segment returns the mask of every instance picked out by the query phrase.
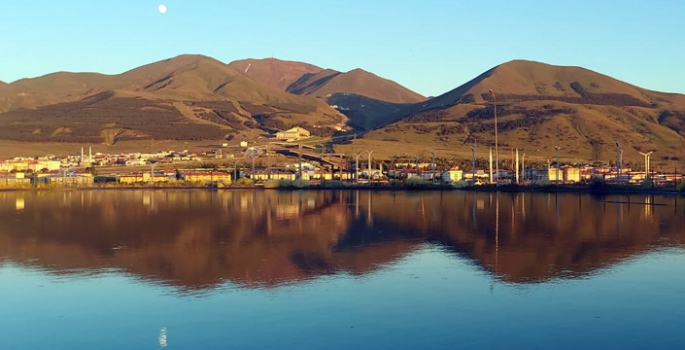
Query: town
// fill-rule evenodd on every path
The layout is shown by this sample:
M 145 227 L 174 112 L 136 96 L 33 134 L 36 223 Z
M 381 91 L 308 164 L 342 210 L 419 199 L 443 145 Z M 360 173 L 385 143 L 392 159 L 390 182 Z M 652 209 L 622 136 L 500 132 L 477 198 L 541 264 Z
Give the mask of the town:
M 151 186 L 240 187 L 262 186 L 267 187 L 354 186 L 380 186 L 403 185 L 410 187 L 425 187 L 436 186 L 467 187 L 493 184 L 500 185 L 540 186 L 550 185 L 587 184 L 593 182 L 627 185 L 642 185 L 648 182 L 652 186 L 678 185 L 684 176 L 674 169 L 672 173 L 653 172 L 646 155 L 644 169 L 623 168 L 620 156 L 613 165 L 582 165 L 548 161 L 544 164 L 534 163 L 526 167 L 525 154 L 520 158 L 518 150 L 511 150 L 515 155 L 512 160 L 493 161 L 492 150 L 486 162 L 473 156 L 470 163 L 466 160 L 437 161 L 435 151 L 429 159 L 372 159 L 373 151 L 353 157 L 329 153 L 321 145 L 332 141 L 314 139 L 307 130 L 298 127 L 278 133 L 265 143 L 251 145 L 244 141 L 232 146 L 225 143 L 206 150 L 158 151 L 117 154 L 92 153 L 92 147 L 80 148 L 80 152 L 66 156 L 17 157 L 0 161 L 0 187 L 9 188 L 36 187 L 80 187 L 153 185 Z M 306 144 L 313 138 L 317 146 Z

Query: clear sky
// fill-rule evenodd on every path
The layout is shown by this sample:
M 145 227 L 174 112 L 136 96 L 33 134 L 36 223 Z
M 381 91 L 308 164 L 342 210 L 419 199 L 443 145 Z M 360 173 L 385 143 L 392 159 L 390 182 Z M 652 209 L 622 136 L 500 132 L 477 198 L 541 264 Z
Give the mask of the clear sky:
M 7 82 L 57 71 L 90 71 L 114 74 L 148 63 L 186 53 L 204 54 L 225 62 L 238 59 L 271 57 L 308 62 L 323 67 L 346 71 L 359 67 L 393 80 L 427 96 L 446 92 L 498 64 L 514 59 L 529 59 L 553 64 L 582 66 L 649 89 L 685 93 L 685 0 L 546 0 L 484 0 L 472 1 L 450 0 L 242 0 L 2 0 L 0 7 L 0 80 Z M 156 9 L 161 2 L 168 6 L 168 12 L 162 15 Z

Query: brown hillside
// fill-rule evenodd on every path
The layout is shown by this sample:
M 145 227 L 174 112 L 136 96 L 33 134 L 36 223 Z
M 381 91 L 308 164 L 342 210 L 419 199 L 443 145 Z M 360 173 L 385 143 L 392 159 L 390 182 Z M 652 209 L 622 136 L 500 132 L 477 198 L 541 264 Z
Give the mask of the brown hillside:
M 537 100 L 556 100 L 574 103 L 649 107 L 653 104 L 666 108 L 685 108 L 685 95 L 656 92 L 643 89 L 596 72 L 579 67 L 549 65 L 537 62 L 521 60 L 514 60 L 495 67 L 463 85 L 429 101 L 425 109 L 441 107 L 461 103 L 482 103 L 492 101 L 488 90 L 493 89 L 501 102 L 536 99 Z
M 271 58 L 266 59 L 247 59 L 230 62 L 228 66 L 234 69 L 244 75 L 256 81 L 281 91 L 285 91 L 290 85 L 305 75 L 310 74 L 315 74 L 323 70 L 316 66 L 302 62 L 288 61 Z
M 390 115 L 380 116 L 385 120 L 397 122 L 367 135 L 369 140 L 411 142 L 429 149 L 462 150 L 464 155 L 473 143 L 488 147 L 494 146 L 494 107 L 490 88 L 497 93 L 499 146 L 509 154 L 514 147 L 527 151 L 528 157 L 544 160 L 554 156 L 554 147 L 559 145 L 564 161 L 585 162 L 601 161 L 605 163 L 615 158 L 615 142 L 621 142 L 626 160 L 640 161 L 639 151 L 656 150 L 652 164 L 664 165 L 682 161 L 682 148 L 685 132 L 685 95 L 663 93 L 643 89 L 583 68 L 555 66 L 529 61 L 512 61 L 493 68 L 454 90 L 424 102 L 406 107 Z
M 344 125 L 346 117 L 327 105 L 324 101 L 308 96 L 298 96 L 265 85 L 239 73 L 234 69 L 212 58 L 196 55 L 184 55 L 150 64 L 116 75 L 106 75 L 87 73 L 58 73 L 38 78 L 22 80 L 0 88 L 0 108 L 7 113 L 0 114 L 1 138 L 10 140 L 44 142 L 48 141 L 77 142 L 114 142 L 108 135 L 117 134 L 120 138 L 193 139 L 220 138 L 228 132 L 258 128 L 269 130 L 278 130 L 296 125 L 309 126 L 322 126 L 316 131 L 329 132 L 329 127 Z

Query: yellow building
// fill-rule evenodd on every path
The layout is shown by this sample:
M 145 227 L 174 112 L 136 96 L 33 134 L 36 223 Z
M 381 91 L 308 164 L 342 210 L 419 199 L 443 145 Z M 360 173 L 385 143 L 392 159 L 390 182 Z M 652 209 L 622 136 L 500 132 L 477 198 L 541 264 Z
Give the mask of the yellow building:
M 563 182 L 563 171 L 562 169 L 558 169 L 555 167 L 551 167 L 547 169 L 548 171 L 548 180 L 553 183 L 559 182 Z
M 452 169 L 443 173 L 443 180 L 446 182 L 457 182 L 462 180 L 463 176 L 463 170 Z
M 191 182 L 213 182 L 218 181 L 227 182 L 231 182 L 232 178 L 231 173 L 223 172 L 215 172 L 209 171 L 207 172 L 191 172 L 185 173 L 185 180 Z
M 295 140 L 311 136 L 311 133 L 307 130 L 303 128 L 299 127 L 295 127 L 288 130 L 279 132 L 276 134 L 276 138 L 280 140 Z
M 93 176 L 89 174 L 80 174 L 82 175 L 64 177 L 60 176 L 52 176 L 47 178 L 48 182 L 52 184 L 60 185 L 75 186 L 89 185 L 93 184 L 94 180 Z
M 144 174 L 139 173 L 135 173 L 133 174 L 123 174 L 118 176 L 119 182 L 122 183 L 126 184 L 141 183 L 143 182 L 143 178 Z M 149 173 L 148 175 L 147 173 L 148 177 L 149 179 Z
M 563 178 L 564 182 L 572 183 L 576 183 L 581 181 L 581 172 L 579 168 L 569 167 L 567 167 L 561 170 L 563 170 Z
M 296 175 L 292 173 L 271 173 L 269 178 L 269 174 L 263 173 L 257 173 L 259 174 L 254 174 L 250 176 L 250 178 L 256 181 L 264 181 L 269 179 L 282 180 L 294 180 L 296 179 Z
M 41 161 L 32 162 L 28 164 L 27 169 L 35 172 L 39 172 L 43 170 L 43 169 L 47 169 L 49 171 L 59 170 L 60 168 L 60 161 L 41 160 Z

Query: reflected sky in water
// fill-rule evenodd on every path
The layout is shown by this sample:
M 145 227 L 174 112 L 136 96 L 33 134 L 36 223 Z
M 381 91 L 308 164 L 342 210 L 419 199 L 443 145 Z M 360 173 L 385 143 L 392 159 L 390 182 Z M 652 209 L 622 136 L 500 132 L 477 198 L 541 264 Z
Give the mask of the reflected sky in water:
M 685 315 L 685 201 L 671 197 L 621 196 L 598 198 L 582 195 L 371 192 L 339 191 L 323 192 L 181 191 L 89 191 L 0 194 L 0 349 L 44 348 L 57 349 L 153 349 L 298 348 L 302 349 L 531 348 L 683 348 Z

